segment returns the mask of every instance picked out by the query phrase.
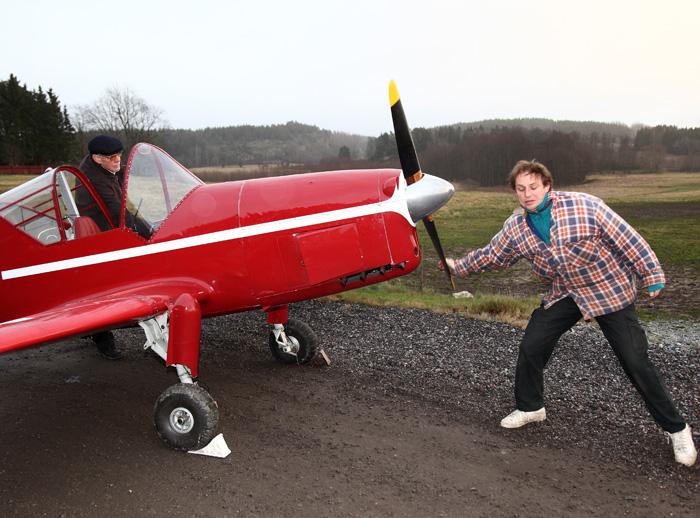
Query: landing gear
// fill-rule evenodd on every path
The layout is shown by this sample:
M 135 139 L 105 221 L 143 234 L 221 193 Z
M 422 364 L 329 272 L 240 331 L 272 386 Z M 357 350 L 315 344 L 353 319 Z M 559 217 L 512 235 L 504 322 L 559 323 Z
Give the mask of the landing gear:
M 156 430 L 160 438 L 170 446 L 180 450 L 195 450 L 204 447 L 216 436 L 219 420 L 219 413 L 217 403 L 206 390 L 195 384 L 184 383 L 171 386 L 163 392 L 156 402 L 154 410 L 154 419 Z
M 283 363 L 292 364 L 292 363 L 303 364 L 310 362 L 316 355 L 318 348 L 318 337 L 311 327 L 299 320 L 290 319 L 286 325 L 275 324 L 269 336 L 269 343 L 270 349 L 274 358 Z
M 201 313 L 198 301 L 190 294 L 184 293 L 177 297 L 169 310 L 138 323 L 145 331 L 147 340 L 143 349 L 150 349 L 163 359 L 168 366 L 174 367 L 181 383 L 171 386 L 162 393 L 156 402 L 154 409 L 154 424 L 159 437 L 171 447 L 182 450 L 198 450 L 209 444 L 216 434 L 219 423 L 219 413 L 217 404 L 206 389 L 194 382 L 198 373 L 200 338 Z

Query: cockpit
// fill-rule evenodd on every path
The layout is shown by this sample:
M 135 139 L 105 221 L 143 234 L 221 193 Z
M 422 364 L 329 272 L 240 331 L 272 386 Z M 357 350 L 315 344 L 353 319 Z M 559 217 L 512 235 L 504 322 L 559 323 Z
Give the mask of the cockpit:
M 44 245 L 48 245 L 82 238 L 102 232 L 88 213 L 97 211 L 104 216 L 110 227 L 107 231 L 125 226 L 125 211 L 140 219 L 153 234 L 188 194 L 202 184 L 200 180 L 161 149 L 153 145 L 141 143 L 132 148 L 123 176 L 124 193 L 120 221 L 112 221 L 104 204 L 96 190 L 78 169 L 66 166 L 49 169 L 41 175 L 0 195 L 0 217 Z M 75 202 L 80 199 L 80 206 Z

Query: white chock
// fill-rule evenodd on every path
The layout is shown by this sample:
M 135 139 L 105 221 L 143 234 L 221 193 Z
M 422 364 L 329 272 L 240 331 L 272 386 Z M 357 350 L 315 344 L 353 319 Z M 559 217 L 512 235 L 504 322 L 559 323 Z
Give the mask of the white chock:
M 212 439 L 207 445 L 200 449 L 188 451 L 188 453 L 209 456 L 219 458 L 226 458 L 231 452 L 224 438 L 222 433 L 220 433 Z

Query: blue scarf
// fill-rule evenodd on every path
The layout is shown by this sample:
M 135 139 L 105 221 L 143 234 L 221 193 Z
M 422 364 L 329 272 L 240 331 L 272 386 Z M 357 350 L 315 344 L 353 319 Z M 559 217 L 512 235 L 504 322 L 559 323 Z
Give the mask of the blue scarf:
M 542 202 L 532 211 L 525 209 L 526 213 L 526 221 L 531 230 L 543 241 L 548 245 L 550 244 L 551 212 L 552 201 L 549 197 L 549 192 L 547 192 L 544 197 Z

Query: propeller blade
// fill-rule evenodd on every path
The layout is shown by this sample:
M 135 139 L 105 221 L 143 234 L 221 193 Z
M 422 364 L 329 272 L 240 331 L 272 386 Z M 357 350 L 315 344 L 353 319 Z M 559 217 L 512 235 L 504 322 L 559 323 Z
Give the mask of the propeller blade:
M 404 176 L 408 185 L 420 180 L 423 176 L 415 148 L 396 84 L 392 79 L 389 86 L 389 96 L 392 118 L 399 157 Z M 457 291 L 452 274 L 447 266 L 446 257 L 438 235 L 433 218 L 429 215 L 423 218 L 423 222 L 440 259 L 445 266 L 444 270 L 453 291 Z
M 423 220 L 423 222 L 440 259 L 444 265 L 444 269 L 453 292 L 457 291 L 456 290 L 455 282 L 451 272 L 447 265 L 446 257 L 441 244 L 434 221 L 433 221 L 431 216 L 426 216 Z
M 392 79 L 389 86 L 389 92 L 391 111 L 395 135 L 401 167 L 406 180 L 409 185 L 417 181 L 422 177 L 422 173 L 409 128 L 404 112 L 397 87 Z

